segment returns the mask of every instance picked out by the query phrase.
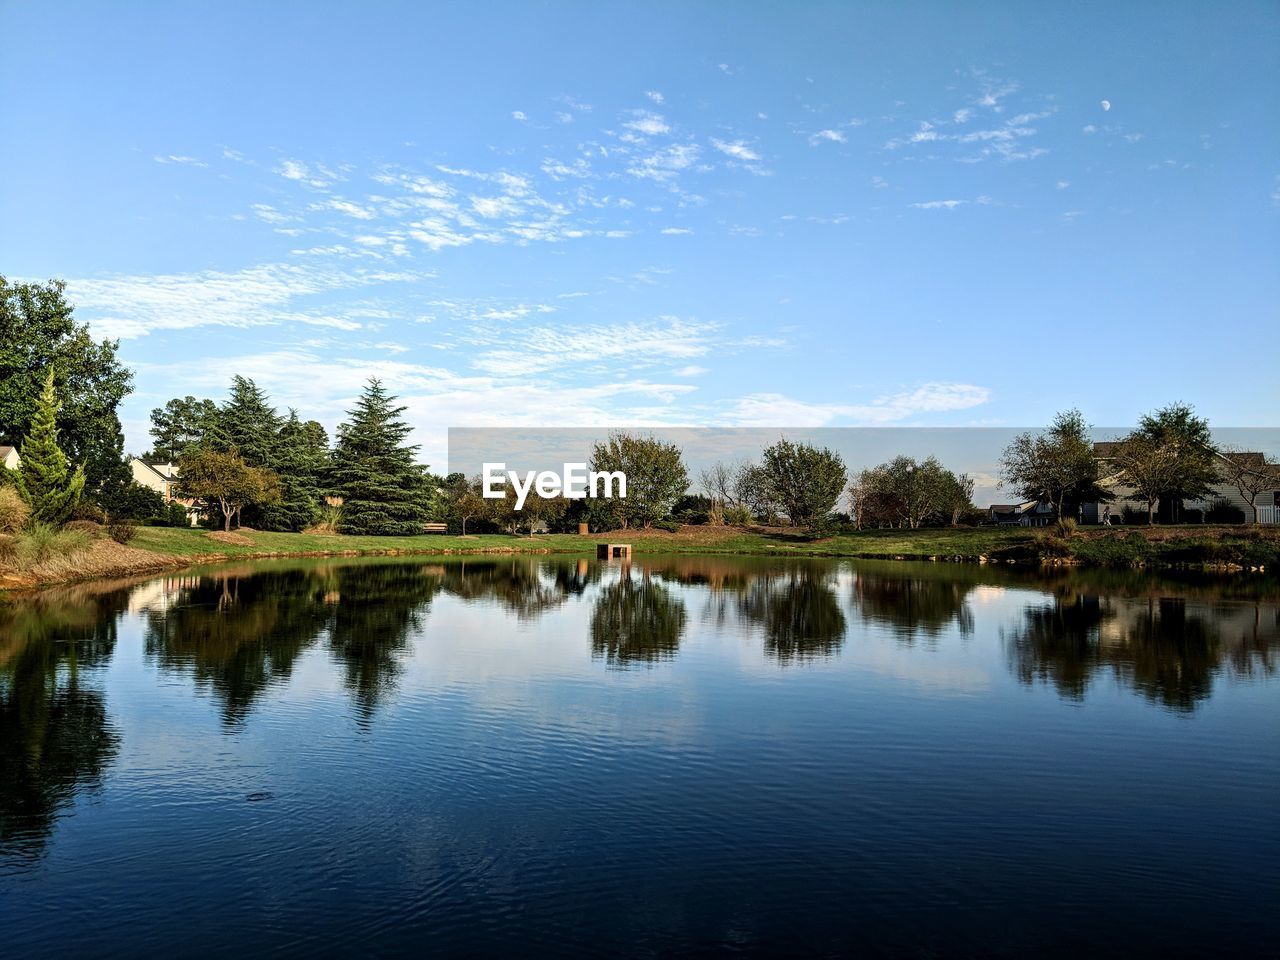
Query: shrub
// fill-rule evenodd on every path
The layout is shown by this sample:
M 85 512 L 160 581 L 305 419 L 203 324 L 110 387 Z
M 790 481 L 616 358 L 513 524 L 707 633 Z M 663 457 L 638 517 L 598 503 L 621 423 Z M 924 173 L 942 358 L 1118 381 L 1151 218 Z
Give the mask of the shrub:
M 1120 520 L 1126 525 L 1148 524 L 1148 515 L 1145 508 L 1137 508 L 1124 506 Z M 1117 521 L 1113 514 L 1113 523 Z
M 81 500 L 71 512 L 71 521 L 89 521 L 101 525 L 108 523 L 108 515 L 101 507 L 88 501 Z
M 91 540 L 83 531 L 60 529 L 48 523 L 33 522 L 15 540 L 15 559 L 20 570 L 60 560 L 66 560 L 90 546 Z
M 63 530 L 83 532 L 92 539 L 97 539 L 101 538 L 104 528 L 102 524 L 89 519 L 74 519 L 63 525 Z
M 1033 536 L 1037 552 L 1042 557 L 1067 557 L 1071 555 L 1071 548 L 1068 540 L 1054 532 L 1048 530 L 1038 532 Z
M 680 523 L 672 518 L 661 518 L 653 522 L 652 528 L 662 530 L 668 532 L 677 532 L 680 528 Z
M 108 526 L 107 531 L 112 540 L 120 544 L 127 544 L 136 537 L 137 525 L 130 521 L 117 521 L 112 523 Z
M 1055 535 L 1063 539 L 1070 539 L 1076 534 L 1077 522 L 1074 518 L 1066 517 L 1056 521 L 1053 527 Z
M 175 501 L 168 504 L 167 515 L 167 525 L 171 527 L 186 527 L 190 525 L 188 513 L 186 506 Z
M 1206 521 L 1211 523 L 1234 524 L 1243 524 L 1245 520 L 1244 511 L 1225 499 L 1216 499 L 1210 506 L 1205 515 Z
M 316 522 L 302 532 L 315 535 L 337 535 L 342 523 L 342 506 L 325 504 L 319 509 Z
M 740 505 L 730 505 L 725 508 L 724 513 L 724 521 L 727 525 L 742 527 L 753 524 L 754 518 L 750 510 L 744 506 Z
M 15 488 L 9 487 L 0 487 L 0 533 L 17 533 L 27 524 L 31 515 L 31 509 Z

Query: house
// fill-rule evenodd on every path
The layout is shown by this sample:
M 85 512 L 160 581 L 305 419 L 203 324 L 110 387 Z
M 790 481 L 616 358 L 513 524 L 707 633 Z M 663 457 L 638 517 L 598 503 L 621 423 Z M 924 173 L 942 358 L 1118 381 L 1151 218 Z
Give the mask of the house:
M 1115 497 L 1109 504 L 1087 503 L 1082 505 L 1082 517 L 1085 523 L 1099 523 L 1108 509 L 1113 522 L 1118 522 L 1126 509 L 1145 514 L 1146 502 L 1135 499 L 1133 488 L 1122 481 L 1122 474 L 1114 459 L 1120 446 L 1120 440 L 1094 443 L 1094 454 L 1102 466 L 1100 486 Z M 1276 474 L 1275 489 L 1263 491 L 1256 497 L 1256 510 L 1236 486 L 1224 478 L 1212 485 L 1210 495 L 1199 500 L 1185 502 L 1185 509 L 1207 511 L 1216 501 L 1224 501 L 1239 510 L 1247 523 L 1274 524 L 1280 523 L 1280 474 Z M 1216 454 L 1223 462 L 1228 459 L 1265 470 L 1266 459 L 1261 452 L 1233 452 Z
M 1041 500 L 1034 500 L 1012 505 L 993 505 L 988 508 L 988 518 L 1001 526 L 1046 526 L 1057 519 L 1056 511 L 1053 505 Z
M 15 470 L 19 467 L 21 460 L 17 448 L 12 446 L 0 446 L 0 465 L 6 469 Z
M 161 495 L 166 504 L 176 502 L 181 504 L 187 508 L 189 522 L 193 526 L 197 525 L 200 513 L 198 504 L 194 500 L 179 498 L 175 493 L 178 477 L 178 469 L 173 463 L 151 464 L 135 457 L 130 459 L 130 465 L 134 482 L 157 492 Z

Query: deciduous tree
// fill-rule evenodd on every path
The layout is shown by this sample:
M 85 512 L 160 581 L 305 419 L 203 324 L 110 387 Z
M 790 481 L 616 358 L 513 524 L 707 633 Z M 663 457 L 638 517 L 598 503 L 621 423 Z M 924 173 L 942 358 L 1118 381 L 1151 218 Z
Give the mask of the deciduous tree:
M 53 370 L 56 390 L 61 399 L 59 444 L 71 462 L 83 465 L 87 492 L 96 497 L 102 488 L 129 482 L 129 472 L 123 456 L 123 436 L 117 412 L 120 402 L 131 390 L 133 375 L 117 357 L 118 341 L 93 339 L 86 325 L 75 322 L 72 305 L 64 298 L 65 283 L 55 280 L 46 284 L 11 282 L 0 276 L 0 444 L 17 446 L 32 429 L 39 396 L 49 371 Z
M 597 471 L 622 471 L 627 476 L 627 497 L 615 502 L 624 527 L 650 527 L 655 521 L 668 515 L 674 503 L 688 488 L 689 480 L 679 447 L 674 444 L 664 443 L 651 436 L 639 436 L 624 432 L 614 432 L 607 442 L 594 444 L 591 469 Z
M 224 523 L 224 530 L 229 531 L 247 505 L 265 505 L 278 502 L 280 495 L 279 479 L 271 471 L 249 465 L 235 449 L 223 451 L 201 446 L 191 448 L 183 454 L 179 461 L 179 492 L 182 496 L 203 501 L 209 505 L 218 504 Z

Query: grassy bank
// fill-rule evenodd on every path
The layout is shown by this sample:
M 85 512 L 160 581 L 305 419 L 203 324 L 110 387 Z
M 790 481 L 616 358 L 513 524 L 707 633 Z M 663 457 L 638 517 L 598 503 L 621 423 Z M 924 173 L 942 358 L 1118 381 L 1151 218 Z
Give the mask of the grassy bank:
M 141 528 L 128 546 L 101 539 L 73 557 L 23 571 L 0 569 L 0 588 L 13 588 L 82 579 L 133 575 L 225 560 L 296 556 L 499 553 L 546 553 L 591 556 L 598 541 L 630 542 L 636 555 L 721 554 L 751 556 L 804 556 L 1038 564 L 1064 563 L 1113 568 L 1202 566 L 1280 570 L 1280 528 L 1192 526 L 1186 527 L 1083 528 L 1067 540 L 1023 528 L 976 528 L 858 531 L 812 542 L 794 531 L 768 528 L 685 527 L 677 531 L 620 531 L 583 537 L 567 534 L 514 537 L 500 534 L 469 536 L 361 537 L 241 531 L 229 536 L 197 529 Z

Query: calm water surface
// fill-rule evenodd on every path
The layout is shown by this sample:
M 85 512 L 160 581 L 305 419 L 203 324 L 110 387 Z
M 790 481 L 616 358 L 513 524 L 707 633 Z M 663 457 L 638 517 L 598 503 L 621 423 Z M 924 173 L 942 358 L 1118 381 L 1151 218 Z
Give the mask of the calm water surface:
M 1050 578 L 973 566 L 681 559 L 615 565 L 531 558 L 338 561 L 219 568 L 144 582 L 71 587 L 0 605 L 0 955 L 525 955 L 664 956 L 699 953 L 949 956 L 1275 956 L 1280 948 L 1280 599 L 1275 580 L 1170 580 L 1079 572 Z

